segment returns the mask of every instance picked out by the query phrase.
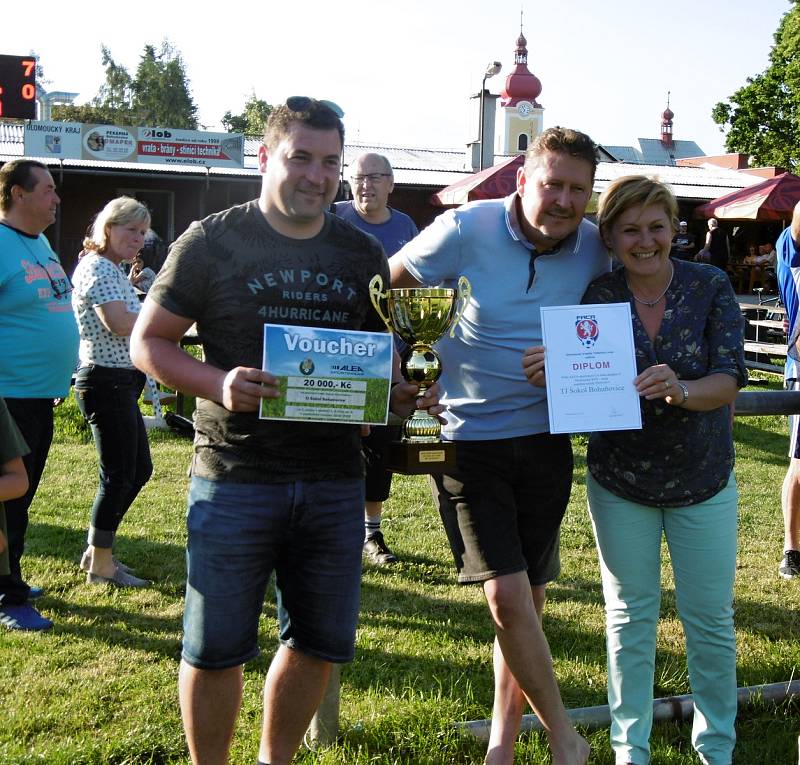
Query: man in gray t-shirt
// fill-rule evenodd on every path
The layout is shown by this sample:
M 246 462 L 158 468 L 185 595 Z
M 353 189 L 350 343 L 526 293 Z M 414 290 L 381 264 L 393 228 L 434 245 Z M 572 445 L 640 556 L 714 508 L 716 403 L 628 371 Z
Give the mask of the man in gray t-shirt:
M 333 664 L 352 660 L 360 590 L 363 496 L 359 426 L 350 424 L 259 420 L 260 400 L 280 397 L 277 378 L 261 368 L 263 323 L 360 330 L 381 330 L 381 322 L 369 299 L 368 281 L 377 273 L 387 276 L 386 258 L 377 242 L 327 211 L 337 190 L 344 131 L 336 104 L 295 96 L 271 112 L 258 157 L 263 182 L 259 199 L 195 222 L 176 242 L 146 300 L 131 341 L 133 363 L 160 381 L 198 398 L 195 449 L 189 495 L 186 597 L 179 697 L 192 762 L 226 762 L 241 701 L 244 663 L 258 655 L 258 625 L 268 581 L 275 571 L 281 644 L 271 663 L 264 689 L 264 721 L 259 752 L 259 763 L 289 763 L 323 695 Z M 392 388 L 391 407 L 399 415 L 408 415 L 417 401 L 418 387 L 400 382 Z M 204 347 L 203 362 L 181 350 L 179 340 L 194 322 Z M 435 391 L 418 404 L 437 404 Z

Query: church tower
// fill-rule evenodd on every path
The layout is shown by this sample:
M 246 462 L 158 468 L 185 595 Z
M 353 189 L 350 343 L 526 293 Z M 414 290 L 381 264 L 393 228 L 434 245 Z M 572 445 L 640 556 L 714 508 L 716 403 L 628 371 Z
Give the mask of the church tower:
M 505 87 L 501 94 L 500 108 L 497 117 L 497 154 L 512 154 L 524 152 L 535 137 L 543 131 L 543 107 L 536 101 L 542 90 L 541 81 L 529 71 L 527 64 L 528 55 L 527 41 L 522 31 L 522 19 L 521 17 L 520 34 L 516 43 L 514 62 L 514 68 L 506 78 Z
M 668 91 L 667 98 L 667 109 L 662 113 L 661 134 L 661 143 L 666 149 L 670 149 L 674 147 L 673 136 L 673 121 L 674 114 L 670 108 L 669 103 L 670 94 Z

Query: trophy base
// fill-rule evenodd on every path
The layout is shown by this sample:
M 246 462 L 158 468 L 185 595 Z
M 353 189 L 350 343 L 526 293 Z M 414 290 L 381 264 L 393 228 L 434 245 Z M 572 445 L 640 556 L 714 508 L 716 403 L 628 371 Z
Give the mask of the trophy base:
M 385 450 L 385 467 L 392 472 L 412 475 L 417 474 L 426 474 L 441 473 L 456 467 L 455 444 L 449 442 L 427 443 L 419 443 L 394 441 L 388 444 Z

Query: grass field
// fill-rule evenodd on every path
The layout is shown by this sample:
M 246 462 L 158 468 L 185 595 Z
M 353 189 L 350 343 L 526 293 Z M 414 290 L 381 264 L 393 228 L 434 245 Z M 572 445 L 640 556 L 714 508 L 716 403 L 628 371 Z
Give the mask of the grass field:
M 124 521 L 118 538 L 117 555 L 156 585 L 143 591 L 123 591 L 88 585 L 77 568 L 96 481 L 96 456 L 71 400 L 57 410 L 57 434 L 46 473 L 32 510 L 24 568 L 30 582 L 47 588 L 39 607 L 57 625 L 49 634 L 0 633 L 0 687 L 2 691 L 0 762 L 4 765 L 174 764 L 188 762 L 178 713 L 175 681 L 180 648 L 184 560 L 184 509 L 190 442 L 166 432 L 151 435 L 155 474 Z M 433 765 L 481 763 L 485 745 L 457 731 L 454 722 L 488 718 L 491 708 L 491 628 L 479 588 L 455 586 L 450 553 L 423 478 L 399 477 L 386 507 L 384 531 L 402 561 L 389 569 L 365 568 L 356 660 L 342 671 L 341 742 L 332 748 L 297 755 L 302 765 Z M 800 663 L 800 583 L 777 577 L 782 535 L 779 494 L 786 463 L 786 419 L 763 417 L 736 420 L 737 478 L 742 494 L 736 608 L 740 686 L 792 680 Z M 550 589 L 544 624 L 567 707 L 605 704 L 605 663 L 602 601 L 595 550 L 585 508 L 585 438 L 575 437 L 577 474 L 562 537 L 563 575 Z M 742 710 L 738 724 L 737 765 L 795 765 L 800 731 L 800 704 L 795 701 L 773 706 L 761 704 Z M 276 639 L 274 599 L 265 604 L 261 630 L 262 656 L 246 668 L 244 698 L 231 763 L 255 763 L 261 710 L 261 685 Z M 657 697 L 689 692 L 681 633 L 669 569 L 665 566 L 655 688 Z M 669 765 L 695 764 L 686 724 L 669 723 L 653 728 L 653 764 Z M 517 763 L 548 763 L 544 737 L 534 733 L 519 739 Z M 606 730 L 589 733 L 595 765 L 613 764 Z

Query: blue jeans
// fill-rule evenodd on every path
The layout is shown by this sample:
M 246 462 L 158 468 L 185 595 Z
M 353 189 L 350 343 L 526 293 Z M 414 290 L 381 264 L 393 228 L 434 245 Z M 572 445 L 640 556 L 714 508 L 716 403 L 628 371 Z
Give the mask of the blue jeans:
M 590 474 L 586 476 L 588 502 L 599 553 L 606 612 L 608 664 L 608 697 L 612 720 L 611 743 L 618 763 L 646 764 L 649 760 L 649 739 L 651 728 L 657 624 L 661 598 L 661 538 L 665 535 L 673 570 L 677 609 L 685 633 L 688 670 L 694 705 L 692 743 L 704 765 L 729 765 L 734 747 L 737 703 L 736 651 L 732 604 L 737 545 L 737 485 L 732 473 L 726 487 L 712 498 L 698 504 L 677 508 L 657 508 L 629 502 L 605 490 Z
M 240 665 L 258 655 L 258 624 L 270 575 L 275 571 L 280 642 L 329 662 L 343 663 L 352 660 L 359 607 L 363 529 L 364 484 L 362 478 L 278 484 L 247 484 L 213 481 L 193 476 L 190 483 L 188 520 L 187 577 L 184 619 L 183 660 L 198 669 L 222 669 Z
M 132 369 L 120 369 L 89 365 L 77 370 L 74 388 L 77 407 L 90 425 L 99 459 L 99 485 L 92 509 L 92 520 L 87 543 L 104 548 L 112 547 L 115 534 L 124 515 L 152 474 L 152 465 L 147 434 L 137 402 L 146 380 L 142 373 Z

